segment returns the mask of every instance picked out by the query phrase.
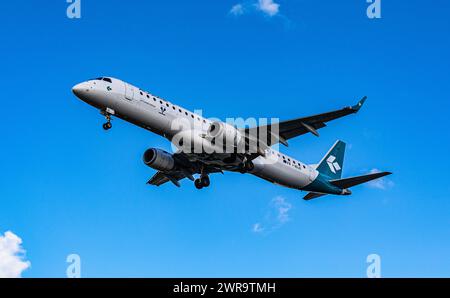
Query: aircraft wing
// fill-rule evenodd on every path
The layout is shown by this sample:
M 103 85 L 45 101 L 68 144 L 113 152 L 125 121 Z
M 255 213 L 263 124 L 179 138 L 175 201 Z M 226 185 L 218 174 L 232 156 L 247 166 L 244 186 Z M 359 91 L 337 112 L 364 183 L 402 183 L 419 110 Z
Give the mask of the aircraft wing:
M 342 109 L 320 114 L 281 122 L 265 126 L 261 126 L 248 129 L 245 130 L 246 135 L 251 137 L 254 136 L 258 136 L 258 139 L 269 146 L 271 146 L 277 143 L 281 143 L 287 146 L 288 145 L 287 140 L 307 133 L 311 133 L 319 137 L 318 129 L 325 127 L 327 122 L 358 112 L 364 103 L 367 97 L 363 97 L 356 105 L 343 108 Z M 277 128 L 279 133 L 276 135 Z
M 204 172 L 208 174 L 217 173 L 221 173 L 222 171 L 220 168 L 209 166 L 203 163 L 197 162 L 195 154 L 186 154 L 182 152 L 179 152 L 173 155 L 179 166 L 176 170 L 168 172 L 159 171 L 146 183 L 151 185 L 160 186 L 168 182 L 172 182 L 175 186 L 180 187 L 180 183 L 179 183 L 182 179 L 187 178 L 194 181 L 193 174 L 201 174 L 201 168 L 203 167 Z

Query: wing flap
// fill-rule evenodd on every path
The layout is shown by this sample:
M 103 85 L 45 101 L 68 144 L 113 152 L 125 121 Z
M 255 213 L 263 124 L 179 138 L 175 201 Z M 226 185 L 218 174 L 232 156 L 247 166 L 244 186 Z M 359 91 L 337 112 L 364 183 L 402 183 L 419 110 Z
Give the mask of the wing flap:
M 170 181 L 165 174 L 161 172 L 158 172 L 146 183 L 152 185 L 159 186 L 169 181 Z
M 168 182 L 172 182 L 175 186 L 180 187 L 180 185 L 179 181 L 187 177 L 185 173 L 181 171 L 172 173 L 166 173 L 159 171 L 146 183 L 148 184 L 158 186 L 162 185 Z

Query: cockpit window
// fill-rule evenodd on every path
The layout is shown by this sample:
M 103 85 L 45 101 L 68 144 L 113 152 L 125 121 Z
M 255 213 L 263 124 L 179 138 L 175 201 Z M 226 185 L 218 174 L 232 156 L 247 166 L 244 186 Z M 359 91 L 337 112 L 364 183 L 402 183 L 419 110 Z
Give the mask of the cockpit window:
M 110 78 L 102 77 L 98 77 L 100 78 L 91 79 L 92 81 L 96 80 L 94 81 L 105 81 L 109 83 L 112 83 L 112 80 Z

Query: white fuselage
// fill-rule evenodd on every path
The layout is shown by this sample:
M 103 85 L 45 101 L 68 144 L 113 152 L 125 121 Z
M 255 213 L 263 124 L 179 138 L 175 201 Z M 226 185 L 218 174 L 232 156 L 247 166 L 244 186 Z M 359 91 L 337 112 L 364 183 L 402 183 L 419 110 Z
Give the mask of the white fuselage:
M 84 82 L 75 86 L 72 91 L 82 100 L 104 112 L 125 120 L 162 136 L 171 141 L 175 135 L 184 134 L 185 141 L 188 137 L 193 144 L 199 144 L 204 147 L 213 146 L 203 136 L 211 125 L 211 121 L 182 107 L 160 98 L 122 81 L 114 78 L 105 78 L 106 80 L 95 79 Z M 319 174 L 315 168 L 298 161 L 275 150 L 269 149 L 265 151 L 265 156 L 260 156 L 253 160 L 254 168 L 251 173 L 268 181 L 291 188 L 301 189 L 313 182 Z M 189 123 L 191 128 L 181 127 L 173 123 Z M 204 163 L 219 163 L 224 167 L 223 161 L 211 161 L 205 160 Z

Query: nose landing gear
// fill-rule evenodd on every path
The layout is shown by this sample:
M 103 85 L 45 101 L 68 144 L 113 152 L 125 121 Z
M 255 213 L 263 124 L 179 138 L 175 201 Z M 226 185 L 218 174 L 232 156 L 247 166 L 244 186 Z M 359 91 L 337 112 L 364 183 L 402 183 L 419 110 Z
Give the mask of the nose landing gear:
M 111 116 L 110 114 L 106 114 L 105 117 L 107 121 L 107 122 L 103 124 L 103 129 L 107 131 L 108 130 L 112 128 L 111 120 Z
M 103 124 L 103 128 L 104 130 L 108 130 L 112 128 L 112 126 L 111 122 L 107 122 Z

